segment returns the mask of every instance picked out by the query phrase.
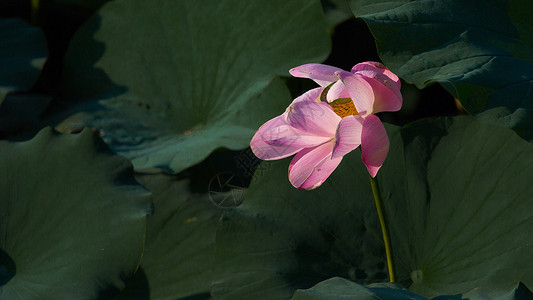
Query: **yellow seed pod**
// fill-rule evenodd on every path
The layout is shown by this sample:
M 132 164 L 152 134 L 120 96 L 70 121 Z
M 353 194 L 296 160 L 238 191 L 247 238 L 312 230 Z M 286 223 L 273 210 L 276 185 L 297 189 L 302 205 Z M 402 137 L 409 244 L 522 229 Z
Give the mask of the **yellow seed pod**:
M 340 98 L 328 104 L 333 108 L 334 112 L 342 118 L 352 115 L 357 115 L 359 114 L 351 98 Z

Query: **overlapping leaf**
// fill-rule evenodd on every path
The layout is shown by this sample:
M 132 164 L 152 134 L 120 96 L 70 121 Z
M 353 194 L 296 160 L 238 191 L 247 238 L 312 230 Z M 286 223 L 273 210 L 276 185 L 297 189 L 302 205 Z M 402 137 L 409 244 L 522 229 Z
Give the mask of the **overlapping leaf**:
M 375 37 L 380 55 L 384 63 L 394 72 L 407 81 L 415 84 L 421 88 L 433 82 L 439 82 L 452 94 L 459 99 L 469 113 L 514 129 L 523 137 L 529 140 L 533 140 L 533 67 L 533 21 L 528 12 L 533 11 L 533 2 L 526 0 L 488 1 L 481 0 L 469 1 L 440 0 L 414 1 L 401 0 L 397 1 L 352 0 L 351 4 L 354 14 L 367 22 Z
M 385 300 L 389 299 L 402 300 L 422 300 L 429 299 L 411 292 L 398 284 L 386 283 L 377 283 L 364 286 L 342 278 L 335 277 L 321 282 L 309 289 L 296 291 L 292 299 L 295 300 L 338 300 L 347 299 L 354 300 L 376 300 L 381 299 Z M 476 288 L 466 293 L 459 295 L 443 295 L 433 298 L 433 300 L 449 300 L 458 299 L 481 300 L 524 300 L 531 299 L 533 295 L 529 289 L 520 283 L 513 283 L 500 285 L 495 288 Z
M 382 191 L 386 199 L 399 275 L 405 285 L 412 281 L 411 289 L 425 296 L 461 293 L 480 286 L 490 287 L 511 281 L 522 281 L 528 287 L 533 287 L 532 246 L 529 242 L 533 237 L 533 203 L 531 196 L 533 189 L 528 177 L 533 171 L 533 147 L 510 130 L 463 117 L 443 119 L 431 122 L 421 121 L 402 129 L 401 134 L 394 137 L 393 147 L 381 174 Z
M 383 261 L 384 251 L 382 247 L 381 235 L 370 188 L 367 170 L 363 168 L 360 159 L 350 157 L 345 159 L 333 176 L 318 189 L 311 191 L 295 190 L 287 180 L 287 160 L 270 163 L 264 163 L 259 167 L 262 175 L 258 175 L 248 190 L 243 204 L 234 210 L 225 213 L 217 231 L 215 277 L 212 292 L 213 297 L 224 299 L 290 299 L 295 289 L 308 287 L 333 276 L 342 276 L 364 283 L 386 280 L 386 267 Z
M 209 199 L 207 194 L 194 194 L 190 192 L 188 180 L 179 180 L 167 174 L 137 176 L 138 180 L 153 192 L 154 214 L 148 217 L 147 222 L 146 245 L 141 268 L 136 275 L 127 282 L 126 288 L 116 299 L 139 299 L 145 297 L 149 299 L 180 299 L 189 297 L 208 298 L 211 284 L 211 271 L 214 260 L 214 249 L 216 226 L 218 222 L 220 211 Z
M 415 294 L 397 284 L 385 283 L 372 284 L 368 286 L 361 285 L 343 278 L 335 277 L 321 282 L 311 288 L 303 290 L 297 290 L 291 300 L 343 300 L 341 299 L 364 300 L 392 299 L 399 300 L 424 300 L 427 299 Z
M 89 100 L 77 109 L 80 113 L 69 118 L 58 127 L 62 130 L 74 129 L 85 124 L 102 130 L 104 140 L 115 151 L 131 159 L 136 169 L 162 168 L 175 173 L 201 161 L 213 150 L 220 147 L 238 149 L 246 147 L 256 129 L 267 119 L 279 114 L 290 102 L 290 96 L 284 84 L 271 78 L 276 75 L 288 75 L 288 69 L 299 64 L 325 59 L 330 46 L 323 14 L 319 2 L 303 0 L 293 1 L 197 1 L 173 0 L 144 1 L 138 0 L 118 0 L 107 4 L 75 36 L 67 53 L 64 86 L 65 97 Z
M 391 231 L 397 276 L 403 285 L 424 296 L 464 293 L 479 286 L 498 287 L 502 282 L 521 281 L 527 286 L 533 286 L 532 247 L 530 241 L 533 237 L 533 203 L 530 197 L 533 187 L 528 180 L 533 168 L 533 147 L 519 137 L 511 130 L 473 120 L 469 116 L 421 121 L 401 129 L 388 127 L 392 146 L 388 157 L 378 176 Z M 344 158 L 340 166 L 319 189 L 310 192 L 294 190 L 287 180 L 287 161 L 262 164 L 268 170 L 252 184 L 243 205 L 224 217 L 217 233 L 216 278 L 212 294 L 224 298 L 256 297 L 268 299 L 285 298 L 296 289 L 308 288 L 327 277 L 340 276 L 359 282 L 385 281 L 383 248 L 367 174 L 358 154 L 352 153 Z
M 151 211 L 151 202 L 148 197 L 149 193 L 134 180 L 131 164 L 122 157 L 113 155 L 96 134 L 88 130 L 76 135 L 58 135 L 46 127 L 30 141 L 18 143 L 0 142 L 0 299 L 94 299 L 122 288 L 125 275 L 132 274 L 140 261 L 144 243 L 145 215 Z
M 18 19 L 0 19 L 0 39 L 1 43 L 0 50 L 0 105 L 5 98 L 7 93 L 17 91 L 23 91 L 29 89 L 36 81 L 44 64 L 47 54 L 47 49 L 45 37 L 41 30 L 31 26 L 22 20 Z

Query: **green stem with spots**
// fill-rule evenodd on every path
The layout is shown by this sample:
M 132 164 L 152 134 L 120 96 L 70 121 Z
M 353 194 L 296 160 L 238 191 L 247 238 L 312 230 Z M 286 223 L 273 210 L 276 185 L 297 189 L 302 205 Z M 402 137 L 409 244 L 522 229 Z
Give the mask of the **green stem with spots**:
M 392 283 L 396 282 L 392 254 L 390 238 L 386 222 L 380 195 L 378 183 L 376 178 L 370 177 L 370 181 L 378 215 L 381 227 L 385 246 L 387 262 L 388 269 L 390 281 Z

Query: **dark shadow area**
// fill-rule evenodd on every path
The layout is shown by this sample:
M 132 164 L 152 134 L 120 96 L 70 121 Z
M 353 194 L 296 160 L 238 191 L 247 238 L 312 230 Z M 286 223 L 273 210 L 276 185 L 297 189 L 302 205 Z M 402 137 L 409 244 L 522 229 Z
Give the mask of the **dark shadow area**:
M 295 289 L 308 289 L 322 281 L 335 277 L 342 277 L 361 284 L 386 281 L 389 275 L 384 272 L 375 270 L 386 270 L 385 262 L 381 261 L 377 262 L 377 265 L 370 266 L 364 265 L 369 263 L 364 256 L 360 253 L 342 251 L 336 245 L 335 237 L 330 233 L 322 231 L 322 238 L 321 247 L 307 241 L 303 241 L 296 247 L 295 254 L 298 260 L 298 265 L 297 272 L 290 274 L 285 274 L 286 282 L 290 282 Z M 383 253 L 377 253 L 376 256 L 385 256 L 383 248 Z M 372 270 L 372 273 L 368 273 L 364 269 Z
M 89 5 L 92 9 L 74 6 L 54 0 L 41 0 L 38 2 L 39 8 L 34 17 L 32 13 L 31 1 L 11 0 L 0 0 L 0 18 L 20 18 L 40 28 L 45 33 L 48 49 L 48 56 L 47 61 L 36 84 L 35 84 L 31 92 L 52 95 L 56 95 L 60 92 L 59 85 L 62 74 L 64 56 L 72 38 L 77 30 L 93 15 L 95 10 L 107 1 L 104 0 L 96 1 Z
M 38 82 L 34 85 L 34 91 L 51 95 L 57 95 L 59 92 L 59 83 L 61 78 L 65 53 L 74 34 L 80 27 L 83 23 L 87 21 L 92 14 L 92 12 L 61 4 L 53 0 L 41 0 L 39 10 L 37 16 L 37 22 L 45 34 L 48 44 L 49 56 L 43 70 Z
M 517 289 L 515 291 L 515 295 L 516 299 L 533 299 L 533 293 L 524 283 L 520 282 Z
M 179 300 L 206 300 L 211 299 L 211 297 L 210 293 L 200 293 L 202 294 L 198 294 L 184 297 L 180 298 L 177 299 Z
M 115 299 L 112 297 L 118 294 L 119 294 L 120 290 L 115 286 L 111 286 L 113 285 L 109 286 L 100 291 L 96 299 L 102 300 L 111 299 Z
M 459 109 L 452 95 L 447 92 L 440 84 L 434 84 L 421 90 L 418 89 L 413 85 L 408 84 L 402 81 L 402 94 L 404 102 L 400 111 L 396 112 L 383 112 L 378 114 L 383 121 L 396 125 L 403 126 L 411 122 L 422 119 L 431 117 L 454 116 L 460 114 L 464 114 L 464 112 Z
M 0 25 L 0 39 L 2 43 L 0 50 L 0 63 L 2 71 L 0 74 L 0 84 L 9 91 L 26 91 L 31 88 L 41 73 L 41 67 L 47 54 L 46 43 L 45 37 L 39 29 L 31 26 L 26 22 L 17 18 L 10 18 L 6 19 L 2 19 Z
M 457 295 L 443 295 L 432 298 L 432 300 L 469 300 L 469 298 L 464 298 L 459 294 L 455 294 Z
M 404 101 L 401 111 L 395 112 L 387 112 L 379 113 L 379 117 L 386 122 L 402 126 L 413 121 L 424 118 L 436 116 L 451 116 L 463 113 L 458 108 L 453 97 L 439 84 L 434 84 L 421 90 L 412 85 L 402 81 L 402 93 Z M 339 67 L 345 70 L 350 70 L 355 64 L 366 61 L 381 61 L 376 48 L 375 40 L 367 25 L 362 19 L 356 18 L 351 18 L 335 27 L 332 36 L 332 49 L 331 53 L 324 63 L 325 64 Z M 316 87 L 316 84 L 310 80 L 303 80 L 298 78 L 295 80 L 291 78 L 287 84 L 291 91 L 293 98 L 312 88 Z
M 104 299 L 123 300 L 121 299 L 150 300 L 150 290 L 148 281 L 145 273 L 142 268 L 139 268 L 135 274 L 131 277 L 125 280 L 125 285 L 124 290 L 120 291 L 115 287 L 102 291 L 97 299 L 104 300 Z
M 42 118 L 52 117 L 56 114 L 61 112 L 70 111 L 76 106 L 90 100 L 109 98 L 117 96 L 126 92 L 128 88 L 114 84 L 102 69 L 95 67 L 95 65 L 103 56 L 106 48 L 104 44 L 95 40 L 94 35 L 100 29 L 101 19 L 100 15 L 95 15 L 89 20 L 84 25 L 70 41 L 69 51 L 64 55 L 64 65 L 62 69 L 61 80 L 59 87 L 58 97 L 44 114 Z
M 357 63 L 367 61 L 381 61 L 377 53 L 377 51 L 374 38 L 365 22 L 362 19 L 352 18 L 338 25 L 334 30 L 332 36 L 332 49 L 331 53 L 324 63 L 325 64 L 338 67 L 348 71 Z
M 220 149 L 212 153 L 203 161 L 179 174 L 181 176 L 190 178 L 190 188 L 193 193 L 204 193 L 208 192 L 213 179 L 220 174 L 235 174 L 229 183 L 234 186 L 244 188 L 248 187 L 256 171 L 260 169 L 261 160 L 254 155 L 250 148 L 239 151 Z
M 2 249 L 0 249 L 0 286 L 4 285 L 8 282 L 15 276 L 16 272 L 16 265 L 12 258 Z
M 30 91 L 29 95 L 37 95 L 42 98 L 49 97 L 53 101 L 47 101 L 47 107 L 36 106 L 34 110 L 25 102 L 18 103 L 14 101 L 8 107 L 3 109 L 3 113 L 26 111 L 24 117 L 2 127 L 0 139 L 8 138 L 18 140 L 23 140 L 32 135 L 44 126 L 54 126 L 78 109 L 84 101 L 116 96 L 128 91 L 126 87 L 114 84 L 104 71 L 94 66 L 100 60 L 105 51 L 105 45 L 95 40 L 94 35 L 100 28 L 101 18 L 88 8 L 78 7 L 52 0 L 39 0 L 39 8 L 36 15 L 32 16 L 30 1 L 0 0 L 0 17 L 13 18 L 22 18 L 43 30 L 45 34 L 48 48 L 48 58 L 38 79 Z M 95 9 L 106 1 L 102 1 L 89 5 Z M 65 56 L 70 46 L 72 55 Z M 90 109 L 98 109 L 99 105 L 92 105 Z M 26 136 L 18 136 L 22 131 Z M 6 122 L 14 120 L 12 116 Z M 36 125 L 35 116 L 39 117 Z
M 29 22 L 31 18 L 31 1 L 11 0 L 0 0 L 0 18 L 20 18 L 25 20 Z
M 379 114 L 380 118 L 386 122 L 402 126 L 413 121 L 424 118 L 436 116 L 450 116 L 457 115 L 459 112 L 453 96 L 448 93 L 440 84 L 434 84 L 421 90 L 412 85 L 402 81 L 402 95 L 404 100 L 403 105 L 401 110 L 397 112 L 385 112 Z M 354 18 L 340 24 L 336 27 L 332 37 L 332 51 L 325 63 L 340 67 L 346 70 L 350 70 L 356 63 L 367 61 L 381 61 L 377 51 L 375 40 L 366 23 L 361 19 Z
M 39 127 L 40 115 L 51 101 L 51 97 L 27 94 L 12 94 L 8 94 L 8 95 L 0 107 L 0 139 L 10 139 L 13 137 L 14 140 L 25 140 L 29 139 L 35 135 Z

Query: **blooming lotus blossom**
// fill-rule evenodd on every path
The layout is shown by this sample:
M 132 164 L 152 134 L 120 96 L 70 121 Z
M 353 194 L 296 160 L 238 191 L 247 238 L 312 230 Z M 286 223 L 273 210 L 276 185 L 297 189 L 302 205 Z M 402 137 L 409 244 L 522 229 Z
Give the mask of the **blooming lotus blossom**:
M 330 175 L 340 163 L 344 156 L 361 145 L 362 159 L 371 177 L 375 177 L 386 157 L 389 147 L 389 141 L 383 125 L 375 113 L 383 111 L 395 111 L 401 109 L 402 101 L 399 78 L 379 63 L 373 62 L 366 62 L 355 65 L 350 72 L 331 66 L 319 64 L 307 64 L 290 70 L 290 74 L 296 77 L 310 78 L 321 86 L 310 90 L 294 100 L 283 114 L 269 121 L 260 127 L 250 143 L 251 149 L 258 158 L 265 160 L 276 160 L 296 154 L 289 165 L 289 180 L 295 188 L 313 189 L 321 185 Z

